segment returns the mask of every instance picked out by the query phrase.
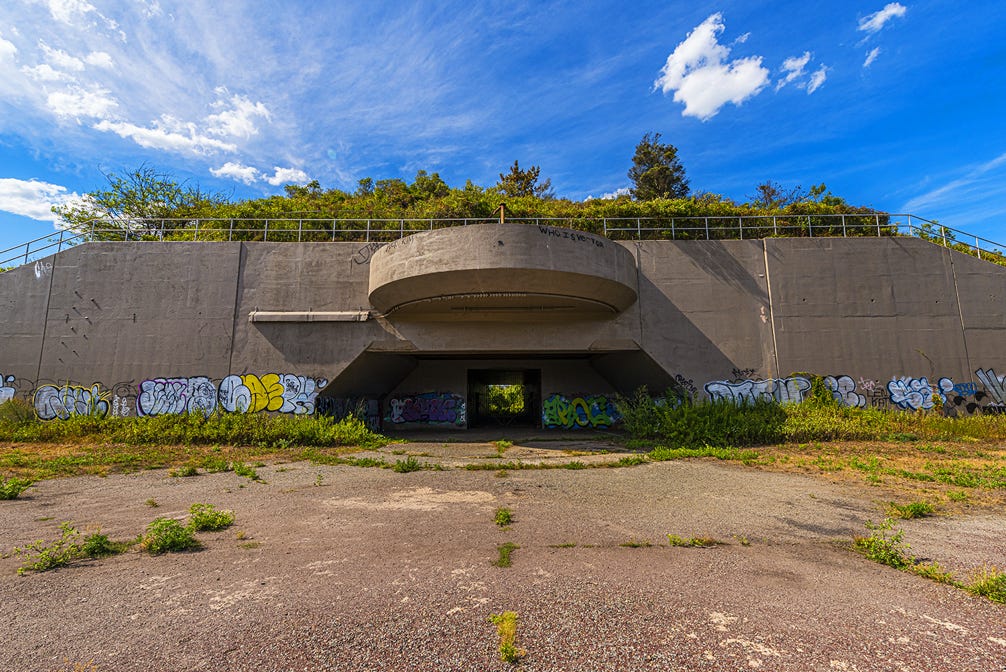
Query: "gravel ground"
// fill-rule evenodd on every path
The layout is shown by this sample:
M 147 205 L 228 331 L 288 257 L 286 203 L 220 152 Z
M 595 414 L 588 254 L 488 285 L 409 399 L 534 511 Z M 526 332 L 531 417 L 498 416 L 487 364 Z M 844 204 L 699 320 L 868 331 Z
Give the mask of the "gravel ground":
M 292 463 L 258 468 L 266 484 L 227 473 L 172 479 L 165 470 L 40 482 L 17 500 L 0 502 L 0 550 L 56 535 L 62 520 L 121 539 L 135 537 L 155 516 L 183 516 L 194 501 L 234 510 L 238 522 L 227 531 L 200 534 L 203 551 L 154 557 L 138 552 L 20 577 L 14 556 L 0 560 L 0 671 L 65 670 L 92 660 L 96 670 L 505 670 L 489 615 L 511 609 L 519 614 L 518 643 L 526 652 L 520 670 L 1006 670 L 1006 608 L 944 585 L 869 562 L 847 549 L 851 536 L 865 532 L 864 521 L 881 517 L 876 491 L 795 475 L 763 472 L 710 461 L 686 461 L 613 469 L 492 472 L 459 470 L 412 472 Z M 987 514 L 906 521 L 902 526 L 914 553 L 938 560 L 961 576 L 985 563 L 1006 567 L 1006 514 Z M 491 443 L 407 445 L 447 465 L 497 454 Z M 666 534 L 719 538 L 725 544 L 707 549 L 669 547 Z M 510 569 L 491 565 L 504 542 L 517 544 Z M 493 524 L 494 511 L 502 505 L 512 510 L 516 521 L 505 531 Z M 514 446 L 504 458 L 528 457 L 557 447 Z

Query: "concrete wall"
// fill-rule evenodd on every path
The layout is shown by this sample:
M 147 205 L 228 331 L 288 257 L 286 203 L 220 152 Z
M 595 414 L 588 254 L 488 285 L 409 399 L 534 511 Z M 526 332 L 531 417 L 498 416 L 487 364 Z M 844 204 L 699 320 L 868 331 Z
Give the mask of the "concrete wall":
M 76 401 L 99 384 L 89 404 L 104 402 L 112 412 L 144 411 L 170 412 L 191 403 L 197 387 L 209 385 L 233 407 L 312 413 L 317 395 L 329 382 L 340 396 L 464 391 L 466 368 L 487 368 L 492 359 L 542 361 L 542 394 L 608 393 L 644 382 L 659 388 L 663 380 L 711 396 L 800 398 L 804 383 L 792 376 L 802 371 L 829 376 L 837 394 L 850 402 L 927 408 L 940 393 L 963 410 L 1006 404 L 1000 338 L 1006 325 L 1006 269 L 914 238 L 782 239 L 746 241 L 649 241 L 620 243 L 635 262 L 639 300 L 612 318 L 583 315 L 561 320 L 399 319 L 379 315 L 369 303 L 370 260 L 378 248 L 357 243 L 90 243 L 0 275 L 0 400 L 16 394 L 29 399 L 37 387 L 76 388 Z M 58 393 L 49 390 L 50 408 L 58 417 L 70 388 Z M 270 314 L 269 321 L 250 321 L 254 313 Z

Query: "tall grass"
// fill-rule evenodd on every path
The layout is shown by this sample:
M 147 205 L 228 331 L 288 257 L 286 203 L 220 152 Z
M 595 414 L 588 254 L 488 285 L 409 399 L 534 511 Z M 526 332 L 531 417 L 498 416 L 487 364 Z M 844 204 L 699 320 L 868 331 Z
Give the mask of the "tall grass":
M 256 414 L 216 413 L 208 417 L 197 414 L 166 415 L 154 417 L 115 417 L 73 416 L 64 421 L 41 422 L 32 415 L 25 415 L 17 405 L 24 402 L 10 401 L 0 405 L 0 441 L 31 443 L 70 443 L 99 441 L 105 443 L 136 445 L 242 445 L 266 448 L 286 448 L 292 446 L 330 447 L 335 446 L 371 446 L 383 443 L 383 437 L 370 431 L 361 420 L 352 417 L 337 421 L 327 416 L 300 416 Z
M 633 438 L 652 441 L 668 447 L 693 449 L 708 446 L 755 446 L 789 442 L 802 443 L 818 441 L 894 441 L 917 440 L 954 441 L 1006 441 L 1006 414 L 987 414 L 950 418 L 936 411 L 915 412 L 841 406 L 816 379 L 811 392 L 803 402 L 783 405 L 767 400 L 741 404 L 722 401 L 693 400 L 672 395 L 652 399 L 642 387 L 633 397 L 617 399 L 616 405 L 624 420 L 624 426 Z

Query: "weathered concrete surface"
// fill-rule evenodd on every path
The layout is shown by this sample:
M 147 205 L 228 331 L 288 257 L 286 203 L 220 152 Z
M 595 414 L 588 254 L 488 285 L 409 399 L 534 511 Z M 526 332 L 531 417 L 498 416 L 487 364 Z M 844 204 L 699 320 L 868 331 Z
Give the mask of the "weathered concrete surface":
M 618 313 L 637 300 L 635 261 L 626 249 L 600 236 L 548 226 L 490 224 L 449 228 L 415 234 L 385 246 L 373 255 L 370 265 L 370 300 L 377 309 L 400 316 L 409 315 L 429 319 L 432 315 L 463 314 L 470 319 L 526 320 L 549 316 L 564 319 L 582 313 Z
M 865 380 L 883 396 L 886 382 L 905 375 L 913 385 L 933 386 L 941 377 L 988 392 L 986 402 L 1006 403 L 1001 335 L 1006 325 L 1006 269 L 912 238 L 612 242 L 566 238 L 547 227 L 485 225 L 413 236 L 452 241 L 414 258 L 409 251 L 423 246 L 407 240 L 385 248 L 376 243 L 91 243 L 0 276 L 0 394 L 29 396 L 36 385 L 56 381 L 126 389 L 152 378 L 198 376 L 220 379 L 232 373 L 288 373 L 334 381 L 337 394 L 389 394 L 421 361 L 430 381 L 465 379 L 450 367 L 479 367 L 499 358 L 577 359 L 590 374 L 568 376 L 570 389 L 597 373 L 608 384 L 597 390 L 565 389 L 569 392 L 623 391 L 644 383 L 661 390 L 672 378 L 700 393 L 707 382 L 782 378 L 801 371 Z M 615 316 L 579 312 L 560 319 L 542 320 L 515 313 L 492 323 L 472 313 L 447 321 L 381 316 L 369 300 L 374 289 L 396 287 L 387 305 L 434 290 L 441 265 L 453 268 L 453 291 L 479 289 L 477 269 L 520 269 L 527 255 L 528 276 L 512 272 L 505 289 L 558 278 L 569 295 L 584 270 L 601 284 L 583 286 L 594 292 L 633 290 L 639 297 Z M 316 314 L 352 316 L 353 321 L 309 319 Z M 250 314 L 270 312 L 271 321 L 249 321 Z M 412 378 L 407 387 L 420 389 L 422 381 Z M 625 303 L 609 294 L 602 302 Z M 381 267 L 382 255 L 395 262 Z
M 119 540 L 136 536 L 155 516 L 183 517 L 193 502 L 211 503 L 237 513 L 233 529 L 198 535 L 206 546 L 200 552 L 151 556 L 136 552 L 41 574 L 17 576 L 18 558 L 0 559 L 1 670 L 46 672 L 92 661 L 99 671 L 196 670 L 509 670 L 496 653 L 498 638 L 487 616 L 511 609 L 519 613 L 518 645 L 527 650 L 521 670 L 866 670 L 938 672 L 1001 670 L 1006 656 L 1005 607 L 929 580 L 868 561 L 843 546 L 879 513 L 876 490 L 698 461 L 650 464 L 633 468 L 510 472 L 507 477 L 458 469 L 409 473 L 295 463 L 258 469 L 266 483 L 252 483 L 230 472 L 171 479 L 165 471 L 47 481 L 0 507 L 1 549 L 54 537 L 64 519 Z M 906 541 L 960 574 L 1003 557 L 1004 517 L 999 515 L 905 521 Z M 725 544 L 705 549 L 668 547 L 666 534 L 714 537 Z M 492 566 L 504 542 L 517 544 L 510 569 Z M 510 507 L 516 520 L 506 531 L 492 523 L 496 507 Z M 457 446 L 468 455 L 495 456 L 495 445 Z

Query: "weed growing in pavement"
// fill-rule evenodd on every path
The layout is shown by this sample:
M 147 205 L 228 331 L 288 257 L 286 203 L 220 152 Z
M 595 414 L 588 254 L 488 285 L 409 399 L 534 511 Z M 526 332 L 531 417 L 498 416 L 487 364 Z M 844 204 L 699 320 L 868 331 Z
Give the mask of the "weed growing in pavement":
M 915 559 L 910 553 L 910 547 L 903 539 L 904 534 L 902 530 L 894 528 L 894 521 L 890 518 L 886 518 L 883 522 L 875 524 L 871 521 L 866 521 L 865 525 L 872 533 L 867 536 L 856 536 L 853 541 L 854 548 L 870 560 L 902 570 L 912 567 L 915 563 Z
M 548 545 L 551 548 L 573 548 L 577 547 L 577 543 L 573 542 L 565 542 L 566 543 Z
M 506 478 L 509 474 L 507 470 L 505 469 L 500 469 L 495 472 L 494 476 L 497 478 Z
M 494 442 L 497 452 L 499 457 L 503 457 L 504 454 L 507 449 L 513 446 L 513 443 L 510 441 L 501 439 Z
M 694 537 L 684 538 L 674 534 L 667 534 L 669 545 L 673 547 L 684 547 L 707 548 L 713 547 L 724 543 L 711 537 Z
M 238 461 L 233 463 L 231 466 L 235 474 L 249 479 L 253 481 L 264 483 L 255 468 L 242 462 Z
M 12 500 L 16 498 L 29 487 L 33 485 L 33 481 L 26 479 L 21 479 L 12 477 L 8 478 L 4 478 L 0 477 L 0 500 Z
M 998 603 L 1006 604 L 1006 573 L 1001 572 L 995 567 L 984 566 L 971 574 L 969 583 L 964 586 L 967 591 L 975 595 L 981 596 Z
M 652 547 L 652 543 L 648 541 L 643 541 L 631 540 L 618 545 L 622 547 L 633 548 L 645 548 Z
M 323 485 L 323 481 L 324 479 L 323 474 L 319 472 L 316 476 L 314 484 L 317 488 Z
M 498 650 L 502 661 L 514 665 L 518 664 L 521 658 L 525 656 L 527 652 L 517 646 L 516 641 L 518 614 L 513 611 L 507 611 L 500 614 L 491 614 L 487 620 L 496 625 L 499 638 Z
M 159 507 L 159 503 L 154 499 L 150 498 L 145 501 L 145 505 L 151 508 L 155 508 Z
M 160 517 L 156 519 L 147 526 L 147 533 L 142 537 L 141 547 L 151 554 L 156 555 L 169 552 L 179 552 L 198 549 L 202 544 L 195 538 L 193 528 L 181 524 L 178 520 Z
M 170 470 L 169 475 L 172 477 L 192 477 L 198 475 L 198 470 L 196 466 L 189 464 Z
M 909 568 L 911 572 L 925 578 L 938 582 L 958 587 L 962 587 L 952 574 L 944 568 L 936 561 L 928 562 L 914 564 Z
M 495 513 L 494 520 L 495 524 L 502 528 L 508 527 L 513 521 L 513 515 L 511 509 L 504 507 L 499 507 Z
M 233 524 L 235 519 L 235 514 L 229 510 L 217 510 L 214 505 L 210 504 L 195 503 L 190 506 L 190 526 L 196 531 L 216 531 L 225 529 Z
M 395 464 L 391 467 L 394 472 L 399 473 L 408 473 L 428 469 L 433 469 L 434 467 L 429 464 L 420 462 L 415 456 L 410 455 L 404 460 L 396 460 Z
M 81 557 L 81 550 L 78 541 L 80 532 L 68 521 L 60 524 L 59 528 L 61 533 L 60 538 L 47 544 L 44 540 L 38 540 L 27 546 L 13 548 L 12 553 L 26 558 L 24 563 L 17 571 L 18 575 L 23 575 L 29 571 L 42 572 L 64 566 Z
M 123 553 L 135 542 L 123 542 L 110 540 L 107 536 L 99 532 L 95 532 L 85 537 L 83 544 L 79 547 L 83 557 L 92 558 L 99 558 L 106 557 Z
M 511 555 L 512 552 L 520 548 L 519 546 L 511 542 L 507 542 L 498 546 L 498 559 L 492 563 L 495 567 L 507 568 L 512 566 Z
M 933 513 L 934 509 L 933 505 L 926 502 L 913 502 L 904 505 L 900 505 L 894 502 L 888 502 L 887 515 L 892 518 L 911 519 L 923 517 L 927 516 Z
M 216 454 L 205 455 L 202 461 L 202 466 L 204 470 L 210 473 L 214 473 L 225 472 L 231 470 L 231 465 L 226 459 Z

